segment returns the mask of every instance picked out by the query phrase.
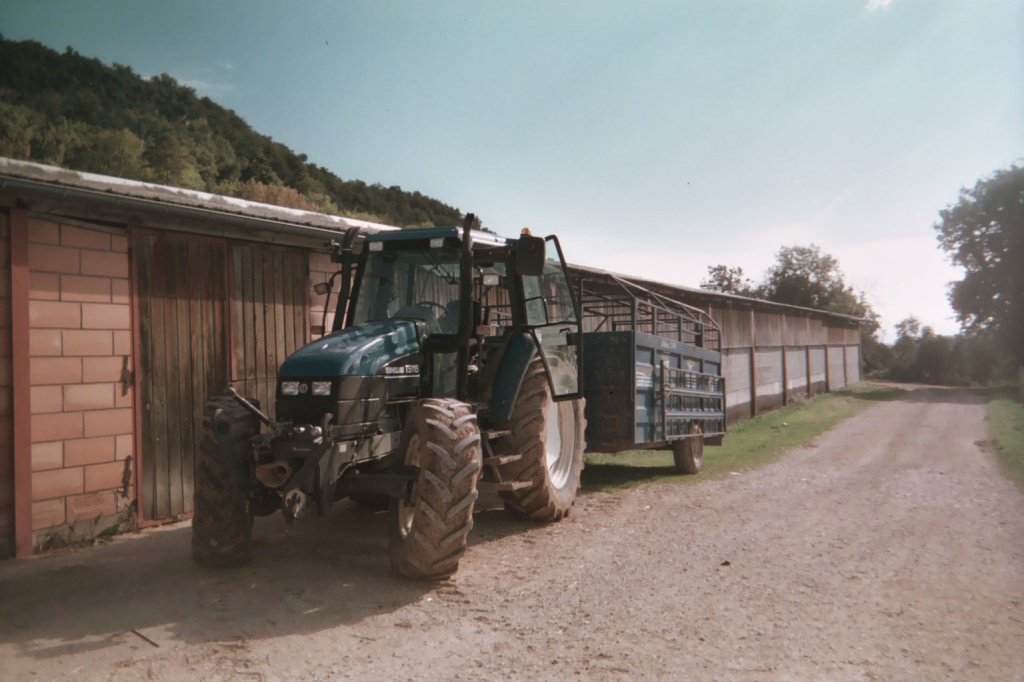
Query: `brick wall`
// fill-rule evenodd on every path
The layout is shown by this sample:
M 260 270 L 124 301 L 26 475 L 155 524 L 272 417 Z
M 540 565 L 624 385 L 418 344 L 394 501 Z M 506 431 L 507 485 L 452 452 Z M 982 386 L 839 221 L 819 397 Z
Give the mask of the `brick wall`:
M 10 266 L 10 226 L 6 215 L 0 215 L 0 559 L 14 556 L 15 549 L 13 475 L 14 467 L 12 416 L 12 394 L 11 333 L 12 327 L 10 297 L 11 271 Z
M 122 235 L 29 219 L 29 267 L 30 369 L 32 428 L 32 511 L 36 546 L 88 537 L 119 523 L 131 525 L 131 502 L 134 498 L 132 388 L 124 389 L 120 378 L 126 361 L 130 370 L 132 350 L 127 238 Z

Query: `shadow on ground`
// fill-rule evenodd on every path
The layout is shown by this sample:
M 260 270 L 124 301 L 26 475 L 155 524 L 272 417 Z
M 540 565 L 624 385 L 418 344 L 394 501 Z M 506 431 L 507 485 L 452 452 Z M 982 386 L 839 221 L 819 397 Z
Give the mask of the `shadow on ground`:
M 176 640 L 189 643 L 257 639 L 316 632 L 392 611 L 420 600 L 433 591 L 458 590 L 454 583 L 411 581 L 392 573 L 387 554 L 388 513 L 368 511 L 344 501 L 333 515 L 287 526 L 280 515 L 255 520 L 252 561 L 243 568 L 214 570 L 197 567 L 190 558 L 190 529 L 187 523 L 125 537 L 100 547 L 56 552 L 38 558 L 0 563 L 0 642 L 15 644 L 22 656 L 49 658 L 100 649 L 137 637 L 139 642 Z M 471 546 L 537 528 L 497 509 L 478 514 Z

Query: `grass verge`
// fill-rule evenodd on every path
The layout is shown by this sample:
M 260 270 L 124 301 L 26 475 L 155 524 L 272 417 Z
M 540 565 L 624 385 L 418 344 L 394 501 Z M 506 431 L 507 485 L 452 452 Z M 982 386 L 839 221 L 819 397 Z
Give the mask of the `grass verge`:
M 841 421 L 855 415 L 877 402 L 897 398 L 905 392 L 900 389 L 868 383 L 861 383 L 837 392 L 813 397 L 772 412 L 742 421 L 730 428 L 721 447 L 706 447 L 702 473 L 696 477 L 676 474 L 670 451 L 638 450 L 614 454 L 586 453 L 582 480 L 583 492 L 626 488 L 645 483 L 694 483 L 706 478 L 720 478 L 739 471 L 765 465 L 777 459 L 788 449 L 806 444 Z
M 1000 457 L 1006 475 L 1024 489 L 1024 406 L 1016 396 L 1014 389 L 992 391 L 987 398 L 987 412 L 989 419 L 990 436 Z

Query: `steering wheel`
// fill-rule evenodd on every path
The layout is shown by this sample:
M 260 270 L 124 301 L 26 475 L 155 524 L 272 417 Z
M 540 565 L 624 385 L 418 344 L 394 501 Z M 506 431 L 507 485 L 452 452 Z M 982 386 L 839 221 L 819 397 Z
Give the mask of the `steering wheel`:
M 428 310 L 433 309 L 437 309 L 436 315 L 439 317 L 445 315 L 448 311 L 446 307 L 438 303 L 431 301 L 420 301 L 412 305 L 415 307 L 421 307 Z

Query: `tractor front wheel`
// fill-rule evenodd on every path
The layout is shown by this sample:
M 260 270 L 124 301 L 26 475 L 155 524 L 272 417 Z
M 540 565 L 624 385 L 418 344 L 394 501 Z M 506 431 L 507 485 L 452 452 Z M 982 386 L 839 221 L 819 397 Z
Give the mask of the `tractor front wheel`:
M 480 434 L 475 415 L 467 404 L 451 399 L 424 399 L 411 409 L 403 435 L 405 469 L 417 475 L 409 495 L 393 501 L 391 507 L 391 534 L 389 550 L 392 565 L 397 572 L 409 578 L 436 580 L 448 578 L 457 571 L 460 560 L 466 550 L 468 534 L 473 524 L 473 507 L 478 495 L 477 482 L 482 465 Z
M 213 399 L 207 405 L 203 425 L 203 435 L 196 457 L 194 472 L 194 506 L 192 522 L 192 556 L 198 564 L 211 567 L 240 566 L 249 560 L 253 515 L 250 503 L 250 440 L 259 430 L 258 419 L 231 398 L 226 396 Z

